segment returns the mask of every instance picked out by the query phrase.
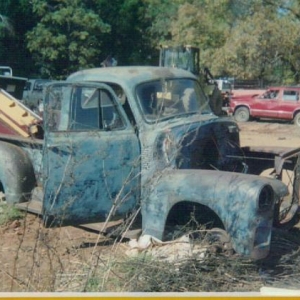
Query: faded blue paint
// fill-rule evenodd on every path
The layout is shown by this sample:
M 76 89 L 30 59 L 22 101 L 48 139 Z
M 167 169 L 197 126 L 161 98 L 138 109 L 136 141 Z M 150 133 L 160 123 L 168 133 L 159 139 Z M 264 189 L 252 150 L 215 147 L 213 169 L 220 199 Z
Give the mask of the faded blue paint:
M 43 146 L 43 142 L 42 140 L 34 139 L 23 138 L 21 137 L 1 135 L 0 139 L 1 143 L 4 142 L 14 145 L 22 149 L 27 156 L 31 163 L 31 166 L 34 170 L 33 180 L 36 181 L 36 184 L 41 185 L 42 183 L 42 168 Z M 11 159 L 13 161 L 15 160 L 14 153 L 9 153 L 8 151 L 8 155 L 6 158 L 7 160 Z M 0 150 L 1 152 L 1 148 L 0 146 Z M 17 165 L 21 165 L 20 163 Z
M 22 202 L 30 200 L 31 191 L 35 186 L 36 181 L 34 171 L 31 160 L 26 152 L 22 148 L 7 141 L 2 141 L 0 144 L 0 181 L 5 193 L 6 200 L 9 204 L 13 204 Z
M 140 155 L 140 147 L 138 139 L 132 127 L 126 126 L 114 131 L 82 129 L 78 131 L 61 129 L 57 131 L 47 131 L 45 136 L 44 161 L 45 194 L 43 204 L 44 218 L 51 217 L 57 218 L 56 222 L 79 224 L 105 220 L 112 207 L 114 217 L 126 214 L 135 206 L 140 197 L 139 180 L 140 166 L 136 161 Z M 69 114 L 61 113 L 61 123 L 71 126 L 68 120 Z M 116 98 L 112 90 L 108 86 L 92 84 L 97 88 L 107 89 Z M 73 111 L 67 105 L 63 105 L 62 109 Z M 48 112 L 46 108 L 45 113 L 45 120 L 47 120 Z M 67 93 L 68 97 L 72 94 Z
M 43 210 L 45 218 L 54 217 L 58 223 L 61 219 L 71 224 L 87 223 L 105 220 L 109 214 L 124 216 L 142 201 L 143 231 L 161 239 L 170 209 L 177 203 L 188 201 L 207 206 L 219 216 L 232 240 L 234 248 L 239 254 L 248 255 L 256 259 L 265 257 L 269 252 L 273 216 L 274 202 L 287 193 L 287 188 L 279 181 L 241 173 L 246 172 L 244 159 L 240 149 L 238 127 L 234 122 L 227 118 L 218 118 L 207 109 L 207 99 L 198 99 L 206 107 L 198 113 L 178 115 L 148 123 L 138 102 L 135 88 L 140 84 L 154 80 L 179 79 L 192 80 L 194 86 L 196 77 L 190 73 L 182 70 L 154 67 L 115 67 L 80 71 L 70 76 L 67 81 L 71 91 L 65 93 L 60 105 L 60 122 L 56 130 L 52 130 L 50 106 L 45 100 L 45 136 L 43 152 L 43 177 L 44 191 Z M 112 97 L 121 115 L 123 126 L 116 131 L 110 128 L 75 130 L 71 126 L 71 117 L 74 112 L 74 98 L 71 93 L 72 88 L 80 85 L 106 90 Z M 37 178 L 40 168 L 41 149 L 31 150 L 25 149 L 35 166 L 34 168 Z M 125 107 L 112 88 L 115 84 L 120 86 L 125 94 L 129 107 Z M 266 195 L 270 196 L 265 208 L 259 208 L 258 201 L 266 199 Z M 33 158 L 38 151 L 40 158 Z M 128 113 L 128 108 L 132 113 L 132 117 Z M 261 193 L 266 190 L 271 193 Z M 51 84 L 48 89 L 51 93 Z M 5 174 L 0 174 L 2 179 Z
M 174 205 L 183 201 L 189 201 L 207 206 L 217 214 L 223 223 L 226 230 L 231 238 L 234 249 L 239 253 L 258 259 L 265 257 L 269 252 L 273 218 L 274 199 L 270 198 L 271 201 L 262 209 L 259 208 L 259 198 L 262 202 L 264 198 L 260 196 L 263 188 L 271 186 L 277 196 L 284 196 L 287 192 L 286 186 L 281 182 L 259 177 L 254 175 L 242 174 L 230 172 L 223 172 L 207 170 L 167 170 L 154 180 L 156 183 L 149 192 L 147 198 L 143 199 L 142 206 L 143 216 L 148 216 L 142 220 L 144 233 L 152 235 L 159 239 L 163 239 L 163 231 L 168 213 Z M 256 240 L 263 242 L 255 246 Z
M 104 220 L 111 208 L 114 202 L 119 200 L 124 202 L 117 210 L 117 215 L 125 213 L 134 207 L 140 196 L 137 187 L 139 183 L 138 177 L 134 178 L 140 171 L 139 167 L 134 165 L 135 160 L 139 153 L 139 145 L 136 136 L 128 130 L 124 130 L 113 135 L 109 132 L 101 132 L 92 133 L 80 132 L 65 134 L 56 133 L 48 137 L 47 142 L 47 147 L 44 154 L 45 166 L 49 165 L 45 171 L 45 188 L 44 209 L 47 215 L 52 215 L 63 218 L 65 222 L 77 223 L 92 222 Z M 122 189 L 124 182 L 128 182 L 123 191 Z
M 161 79 L 172 78 L 187 78 L 191 80 L 196 80 L 194 76 L 188 72 L 177 69 L 142 67 L 95 69 L 77 72 L 67 79 L 72 82 L 81 81 L 97 81 L 117 84 L 121 86 L 125 92 L 138 125 L 138 130 L 141 147 L 141 174 L 143 225 L 144 232 L 152 234 L 158 238 L 162 238 L 166 219 L 170 210 L 177 202 L 188 201 L 205 205 L 211 208 L 220 218 L 231 237 L 234 248 L 238 253 L 251 256 L 256 259 L 266 256 L 269 252 L 273 214 L 274 201 L 277 197 L 287 194 L 287 189 L 281 182 L 264 180 L 260 177 L 234 173 L 202 170 L 196 169 L 205 169 L 225 171 L 246 172 L 244 162 L 239 143 L 239 131 L 237 125 L 232 121 L 226 118 L 218 119 L 212 114 L 206 112 L 193 115 L 184 115 L 171 119 L 158 121 L 153 123 L 145 122 L 141 109 L 136 98 L 136 87 L 145 82 Z M 259 213 L 257 201 L 261 188 L 268 184 L 272 185 L 275 197 L 271 199 L 270 208 L 267 212 Z
M 123 67 L 101 68 L 97 68 L 79 71 L 69 76 L 67 79 L 68 82 L 81 82 L 85 81 L 104 82 L 113 82 L 117 83 L 123 87 L 126 87 L 126 91 L 134 91 L 136 86 L 142 83 L 153 80 L 158 80 L 166 78 L 187 78 L 196 79 L 196 76 L 185 70 L 172 68 L 152 67 L 147 66 L 143 67 L 138 66 L 138 67 L 133 66 L 131 67 Z

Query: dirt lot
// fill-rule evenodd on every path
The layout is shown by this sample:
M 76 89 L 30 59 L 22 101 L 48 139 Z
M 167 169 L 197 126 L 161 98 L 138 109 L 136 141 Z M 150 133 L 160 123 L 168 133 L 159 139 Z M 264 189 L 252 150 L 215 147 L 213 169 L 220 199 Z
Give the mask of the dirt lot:
M 300 147 L 300 129 L 292 124 L 286 123 L 271 122 L 263 121 L 258 122 L 252 121 L 254 122 L 242 123 L 238 123 L 241 130 L 240 134 L 241 138 L 241 145 L 244 146 L 248 145 L 255 146 L 269 146 L 292 147 Z
M 38 216 L 29 214 L 23 219 L 0 227 L 0 260 L 1 264 L 0 277 L 0 292 L 15 291 L 28 291 L 43 292 L 62 291 L 66 292 L 77 291 L 90 291 L 93 284 L 97 284 L 97 291 L 116 291 L 116 283 L 110 283 L 107 279 L 112 272 L 111 267 L 116 258 L 120 259 L 126 256 L 125 251 L 129 249 L 126 243 L 118 244 L 97 234 L 71 227 L 52 229 L 44 229 Z M 300 129 L 292 125 L 266 122 L 252 122 L 250 123 L 239 124 L 241 131 L 241 145 L 248 145 L 300 147 Z M 98 269 L 103 270 L 96 283 L 92 280 Z M 258 285 L 253 285 L 252 290 L 250 286 L 246 290 L 258 291 Z M 294 244 L 295 252 L 299 252 L 299 246 Z M 299 269 L 294 271 L 299 274 Z

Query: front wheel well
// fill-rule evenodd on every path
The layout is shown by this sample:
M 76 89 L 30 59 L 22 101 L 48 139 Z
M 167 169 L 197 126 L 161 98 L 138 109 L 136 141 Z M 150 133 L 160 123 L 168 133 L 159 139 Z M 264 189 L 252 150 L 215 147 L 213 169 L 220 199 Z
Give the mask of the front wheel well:
M 233 113 L 234 119 L 238 122 L 246 122 L 250 120 L 252 118 L 250 108 L 244 105 L 241 105 L 236 107 Z
M 165 240 L 173 239 L 185 233 L 194 231 L 207 229 L 218 228 L 225 229 L 224 225 L 220 218 L 213 210 L 206 206 L 201 204 L 188 201 L 183 201 L 174 205 L 169 212 L 166 221 L 163 238 Z
M 298 111 L 294 111 L 293 114 L 293 118 L 298 114 L 300 113 L 300 110 L 296 110 Z
M 0 182 L 0 192 L 5 193 L 4 187 L 1 181 Z
M 234 108 L 234 112 L 232 113 L 234 113 L 240 108 L 244 108 L 249 110 L 250 112 L 250 108 L 248 106 L 241 104 L 239 105 L 238 105 Z
M 0 181 L 0 202 L 5 201 L 5 191 L 4 187 L 2 183 L 2 181 Z

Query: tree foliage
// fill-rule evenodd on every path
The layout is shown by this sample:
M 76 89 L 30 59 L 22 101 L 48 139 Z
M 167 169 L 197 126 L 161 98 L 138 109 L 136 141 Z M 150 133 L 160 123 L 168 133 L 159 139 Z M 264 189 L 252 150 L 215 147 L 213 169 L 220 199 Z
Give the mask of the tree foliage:
M 213 71 L 218 74 L 228 74 L 240 78 L 249 78 L 268 79 L 272 81 L 279 81 L 283 78 L 286 83 L 297 80 L 297 72 L 291 73 L 292 69 L 296 70 L 299 68 L 298 61 L 299 57 L 297 48 L 299 47 L 299 38 L 297 35 L 299 28 L 298 22 L 292 21 L 289 15 L 279 15 L 278 11 L 278 7 L 272 5 L 268 6 L 262 6 L 251 15 L 239 21 L 231 30 L 223 46 L 213 52 Z M 284 71 L 287 67 L 288 72 Z
M 94 0 L 94 6 L 99 16 L 109 24 L 111 28 L 110 34 L 105 35 L 102 40 L 102 44 L 103 54 L 114 56 L 118 61 L 118 65 L 135 65 L 137 64 L 142 65 L 150 63 L 152 54 L 151 41 L 145 31 L 152 21 L 145 18 L 145 12 L 146 6 L 143 0 L 116 0 L 112 1 L 102 0 Z
M 275 81 L 279 83 L 299 83 L 300 39 L 298 35 L 300 24 L 300 2 L 296 0 L 125 0 L 104 0 L 7 0 L 0 2 L 0 63 L 10 65 L 17 70 L 31 74 L 36 73 L 57 78 L 67 76 L 70 72 L 83 68 L 98 66 L 110 54 L 118 60 L 118 65 L 133 65 L 158 64 L 158 45 L 177 45 L 188 44 L 199 47 L 201 64 L 210 68 L 213 74 L 247 79 L 256 78 Z
M 1 16 L 0 29 L 0 65 L 7 65 L 12 67 L 15 73 L 21 76 L 26 76 L 33 71 L 32 65 L 33 65 L 30 53 L 27 49 L 24 37 L 27 31 L 31 29 L 37 21 L 31 12 L 31 8 L 27 0 L 6 0 L 4 1 L 0 1 L 0 12 Z
M 248 79 L 252 78 L 265 79 L 284 83 L 299 82 L 299 40 L 300 2 L 296 0 L 220 0 L 216 1 L 204 0 L 174 1 L 162 0 L 163 7 L 170 5 L 171 16 L 160 21 L 163 15 L 163 11 L 159 11 L 159 19 L 154 22 L 151 28 L 152 33 L 163 38 L 163 44 L 191 44 L 200 48 L 202 65 L 208 66 L 214 74 Z M 159 1 L 155 0 L 147 0 L 154 6 Z M 163 33 L 159 31 L 164 23 Z M 154 12 L 150 5 L 147 8 Z
M 0 37 L 4 37 L 7 34 L 13 34 L 13 28 L 8 18 L 7 17 L 0 14 Z
M 55 0 L 51 1 L 39 0 L 33 0 L 33 12 L 40 18 L 40 22 L 31 31 L 27 33 L 28 47 L 31 52 L 35 55 L 35 58 L 41 69 L 41 73 L 45 73 L 50 76 L 66 76 L 71 72 L 82 68 L 86 68 L 94 66 L 99 62 L 99 56 L 101 52 L 101 37 L 110 31 L 110 26 L 104 22 L 95 12 L 87 8 L 84 1 L 74 0 Z
M 145 0 L 146 4 L 146 10 L 145 17 L 149 22 L 150 24 L 147 30 L 151 39 L 152 45 L 155 47 L 167 41 L 172 41 L 172 30 L 171 25 L 173 20 L 177 17 L 177 13 L 179 6 L 185 2 L 184 0 Z

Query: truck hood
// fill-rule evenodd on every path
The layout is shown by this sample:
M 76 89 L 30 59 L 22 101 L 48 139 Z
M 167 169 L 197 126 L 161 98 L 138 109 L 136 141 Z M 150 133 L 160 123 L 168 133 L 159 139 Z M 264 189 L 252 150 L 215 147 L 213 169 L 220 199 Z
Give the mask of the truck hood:
M 237 100 L 240 101 L 251 101 L 255 98 L 261 94 L 256 93 L 254 94 L 249 94 L 237 96 L 234 96 L 230 99 L 233 101 Z
M 179 125 L 175 125 L 164 131 L 159 136 L 157 140 L 158 156 L 163 158 L 175 167 L 181 169 L 205 169 L 229 171 L 241 171 L 242 166 L 237 167 L 237 160 L 240 161 L 240 158 L 236 159 L 236 156 L 242 157 L 239 138 L 239 128 L 235 122 L 228 118 L 217 118 L 199 122 L 193 122 Z

